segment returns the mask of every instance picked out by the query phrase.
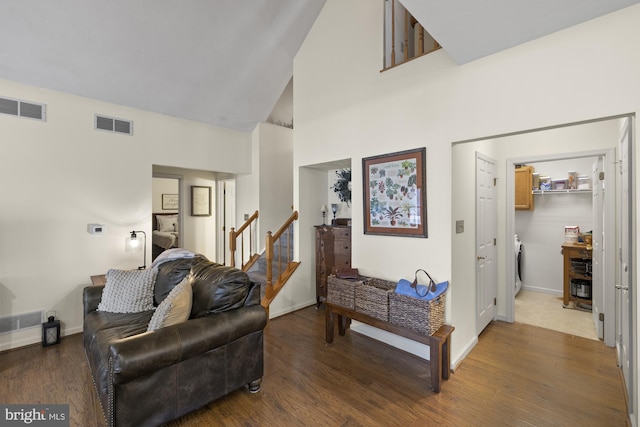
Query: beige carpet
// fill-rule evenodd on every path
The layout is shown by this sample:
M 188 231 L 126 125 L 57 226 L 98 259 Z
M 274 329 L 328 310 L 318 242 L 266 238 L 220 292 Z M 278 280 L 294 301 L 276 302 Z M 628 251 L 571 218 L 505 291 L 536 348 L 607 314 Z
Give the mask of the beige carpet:
M 569 308 L 562 308 L 562 298 L 557 296 L 522 289 L 515 298 L 515 321 L 541 327 L 591 339 L 598 340 L 591 312 Z

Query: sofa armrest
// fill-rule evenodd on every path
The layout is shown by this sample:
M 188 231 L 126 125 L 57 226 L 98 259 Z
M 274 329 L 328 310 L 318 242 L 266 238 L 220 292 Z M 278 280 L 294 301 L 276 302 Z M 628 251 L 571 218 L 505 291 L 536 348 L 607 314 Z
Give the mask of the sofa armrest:
M 104 285 L 99 285 L 95 286 L 89 286 L 84 288 L 83 293 L 83 298 L 84 316 L 93 311 L 96 311 L 99 304 L 101 300 L 104 287 Z
M 264 329 L 267 322 L 267 314 L 263 306 L 257 305 L 230 310 L 195 319 L 191 319 L 181 323 L 115 341 L 109 347 L 112 378 L 113 384 L 121 384 L 151 373 L 195 356 L 220 347 L 246 335 Z

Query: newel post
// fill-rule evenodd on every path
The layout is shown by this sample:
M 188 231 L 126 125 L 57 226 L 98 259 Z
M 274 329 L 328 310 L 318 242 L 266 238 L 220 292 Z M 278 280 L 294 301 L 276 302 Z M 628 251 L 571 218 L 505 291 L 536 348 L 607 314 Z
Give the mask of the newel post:
M 266 279 L 266 283 L 265 296 L 268 298 L 272 298 L 273 294 L 272 271 L 273 253 L 273 236 L 271 231 L 268 231 L 266 237 L 266 258 L 267 264 Z
M 229 234 L 229 248 L 231 256 L 230 257 L 230 265 L 233 269 L 235 266 L 235 256 L 236 246 L 235 229 L 236 228 L 232 227 Z

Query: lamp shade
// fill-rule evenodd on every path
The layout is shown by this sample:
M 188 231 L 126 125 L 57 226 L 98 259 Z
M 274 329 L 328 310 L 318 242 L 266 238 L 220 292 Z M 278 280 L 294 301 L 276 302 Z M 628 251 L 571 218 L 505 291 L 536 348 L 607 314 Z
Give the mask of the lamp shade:
M 143 231 L 131 231 L 129 236 L 125 237 L 125 252 L 137 252 L 144 251 L 143 260 L 143 265 L 138 267 L 138 269 L 146 269 L 146 233 Z M 140 239 L 139 233 L 143 235 L 144 239 Z
M 130 236 L 125 237 L 125 251 L 131 253 L 138 252 L 142 251 L 142 247 L 143 245 L 141 239 L 137 236 L 136 232 L 131 232 Z

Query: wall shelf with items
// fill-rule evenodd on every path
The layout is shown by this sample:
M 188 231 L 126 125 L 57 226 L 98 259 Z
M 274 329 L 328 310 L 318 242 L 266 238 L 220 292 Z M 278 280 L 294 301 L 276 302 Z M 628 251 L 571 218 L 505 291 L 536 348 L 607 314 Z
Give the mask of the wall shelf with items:
M 536 195 L 551 194 L 559 194 L 580 193 L 592 193 L 592 189 L 558 189 L 556 190 L 532 190 L 532 194 Z

